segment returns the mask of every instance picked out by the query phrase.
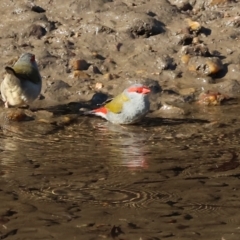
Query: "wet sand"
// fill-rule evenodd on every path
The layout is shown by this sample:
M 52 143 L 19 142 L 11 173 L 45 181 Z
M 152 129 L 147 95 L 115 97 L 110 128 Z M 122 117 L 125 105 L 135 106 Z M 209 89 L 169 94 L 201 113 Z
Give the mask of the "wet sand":
M 137 240 L 180 239 L 238 240 L 240 228 L 239 179 L 239 110 L 239 75 L 239 2 L 219 0 L 199 1 L 107 1 L 103 0 L 93 1 L 10 1 L 3 0 L 0 11 L 5 20 L 0 24 L 2 56 L 0 64 L 3 75 L 5 65 L 11 65 L 19 54 L 26 51 L 33 52 L 36 56 L 43 79 L 42 96 L 30 106 L 30 110 L 1 109 L 0 118 L 1 133 L 0 140 L 0 239 L 112 239 Z M 78 109 L 91 108 L 105 100 L 106 96 L 114 96 L 135 81 L 144 83 L 151 87 L 151 111 L 141 124 L 134 126 L 118 126 L 108 123 L 103 119 L 83 116 Z

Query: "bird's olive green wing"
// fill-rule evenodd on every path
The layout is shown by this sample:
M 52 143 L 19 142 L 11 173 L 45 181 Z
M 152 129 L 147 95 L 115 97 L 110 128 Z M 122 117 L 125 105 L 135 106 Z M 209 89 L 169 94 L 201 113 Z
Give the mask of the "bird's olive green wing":
M 23 80 L 27 80 L 30 81 L 34 83 L 37 83 L 41 81 L 41 77 L 40 77 L 38 69 L 35 68 L 28 64 L 21 64 L 13 66 L 14 72 L 15 70 L 15 74 L 19 79 Z
M 112 112 L 118 114 L 116 113 L 120 113 L 122 111 L 123 105 L 125 102 L 129 101 L 129 98 L 124 94 L 122 93 L 117 96 L 110 102 L 105 105 L 106 108 Z

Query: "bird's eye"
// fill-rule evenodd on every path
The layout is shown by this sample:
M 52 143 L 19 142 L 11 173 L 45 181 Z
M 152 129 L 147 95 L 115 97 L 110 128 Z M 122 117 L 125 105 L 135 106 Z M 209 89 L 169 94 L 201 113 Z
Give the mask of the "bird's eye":
M 136 90 L 137 93 L 141 93 L 142 91 L 139 89 Z

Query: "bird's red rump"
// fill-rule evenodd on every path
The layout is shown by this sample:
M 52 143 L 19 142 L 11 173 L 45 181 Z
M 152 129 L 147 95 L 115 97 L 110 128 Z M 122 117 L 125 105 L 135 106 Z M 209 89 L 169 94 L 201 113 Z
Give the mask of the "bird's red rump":
M 128 92 L 134 92 L 142 94 L 146 94 L 150 92 L 150 89 L 146 86 L 143 86 L 139 87 L 130 87 L 128 90 Z
M 95 113 L 100 113 L 107 114 L 107 108 L 103 107 L 93 110 Z
M 35 55 L 32 55 L 30 61 L 33 62 L 35 61 Z

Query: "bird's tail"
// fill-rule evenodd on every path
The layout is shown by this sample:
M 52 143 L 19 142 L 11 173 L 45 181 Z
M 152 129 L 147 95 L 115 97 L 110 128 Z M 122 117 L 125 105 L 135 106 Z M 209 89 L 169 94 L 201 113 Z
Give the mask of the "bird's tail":
M 107 108 L 103 107 L 102 107 L 88 111 L 86 111 L 82 114 L 87 115 L 93 115 L 102 116 L 106 114 L 107 114 Z
M 88 111 L 84 111 L 83 114 L 84 115 L 94 115 L 95 114 L 94 110 L 86 110 Z

